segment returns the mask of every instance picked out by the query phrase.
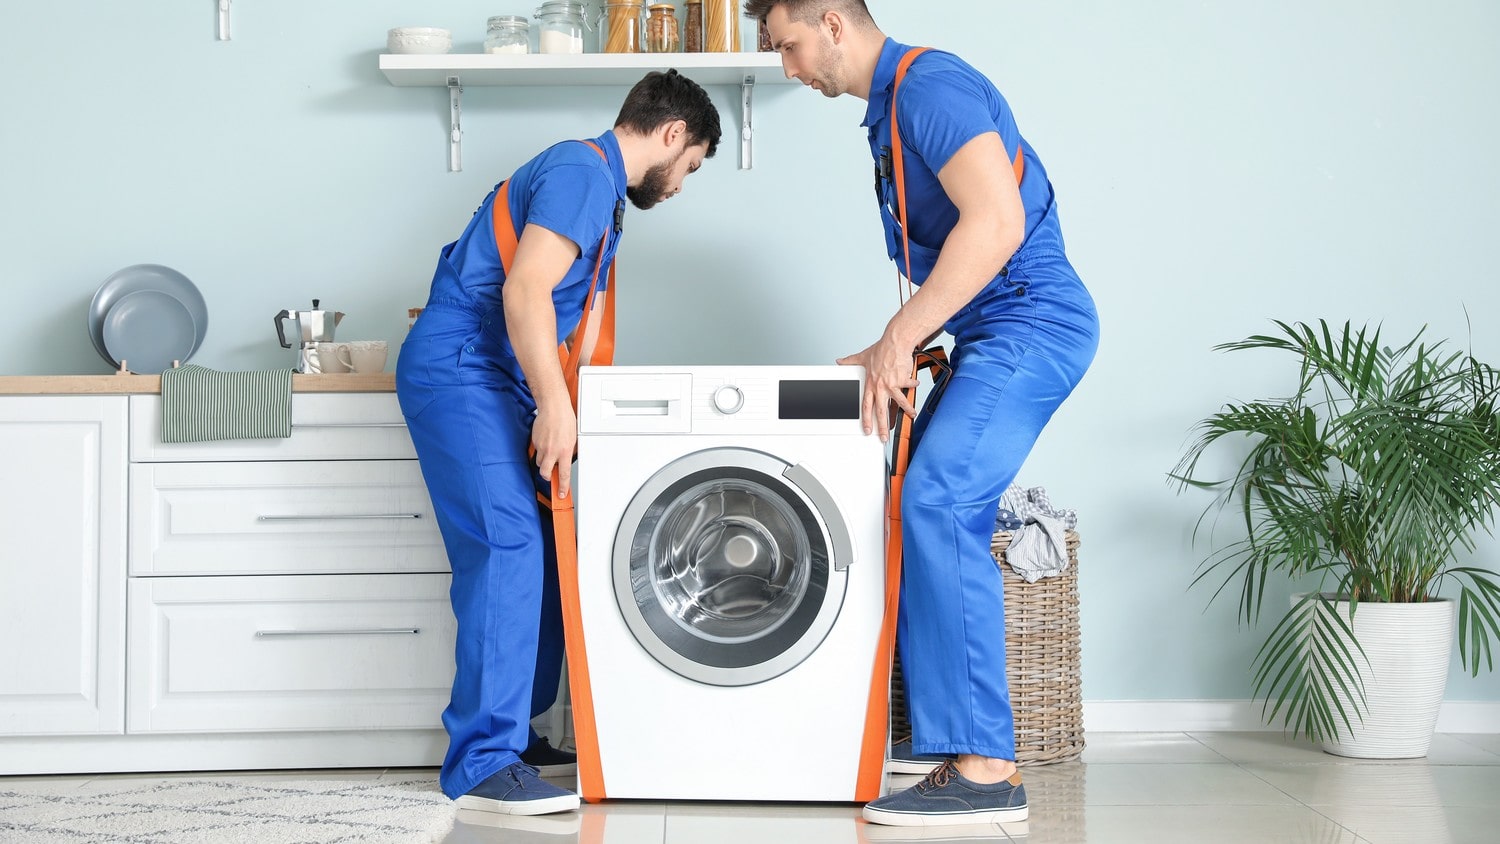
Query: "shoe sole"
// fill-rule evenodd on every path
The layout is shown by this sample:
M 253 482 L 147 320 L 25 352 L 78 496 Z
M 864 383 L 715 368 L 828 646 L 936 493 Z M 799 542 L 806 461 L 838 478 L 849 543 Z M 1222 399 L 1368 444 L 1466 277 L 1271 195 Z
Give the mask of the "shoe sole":
M 457 808 L 503 815 L 542 815 L 577 810 L 581 804 L 579 798 L 575 793 L 551 798 L 522 801 L 504 801 L 472 795 L 462 795 L 454 801 Z
M 995 824 L 1025 821 L 1029 816 L 1029 808 L 1025 806 L 1003 809 L 945 813 L 923 812 L 895 812 L 866 806 L 862 811 L 863 818 L 868 822 L 890 826 L 920 827 L 949 826 L 969 824 Z
M 550 777 L 557 777 L 576 776 L 577 772 L 577 763 L 567 763 L 565 764 L 560 764 L 540 766 L 535 766 L 540 776 L 545 778 Z

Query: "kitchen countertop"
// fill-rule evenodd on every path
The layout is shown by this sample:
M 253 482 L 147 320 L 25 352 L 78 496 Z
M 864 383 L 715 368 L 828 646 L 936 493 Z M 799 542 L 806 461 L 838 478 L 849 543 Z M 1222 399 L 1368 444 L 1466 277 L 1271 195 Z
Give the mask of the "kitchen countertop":
M 70 375 L 0 376 L 0 395 L 109 395 L 160 394 L 160 375 L 109 374 L 105 375 Z M 293 374 L 293 392 L 316 393 L 394 392 L 394 373 L 372 374 Z

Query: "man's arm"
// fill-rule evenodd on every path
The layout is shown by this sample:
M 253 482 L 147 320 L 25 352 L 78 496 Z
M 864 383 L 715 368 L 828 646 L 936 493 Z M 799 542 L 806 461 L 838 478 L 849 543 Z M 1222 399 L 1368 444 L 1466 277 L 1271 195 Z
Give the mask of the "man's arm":
M 555 466 L 559 470 L 560 484 L 555 493 L 564 499 L 569 494 L 572 458 L 576 442 L 576 418 L 558 356 L 557 316 L 551 295 L 579 254 L 579 246 L 566 237 L 538 225 L 528 223 L 522 232 L 514 262 L 502 289 L 507 332 L 538 409 L 532 432 L 538 470 L 549 479 Z
M 944 243 L 933 272 L 889 322 L 881 339 L 863 352 L 838 361 L 845 364 L 862 364 L 868 371 L 862 418 L 866 432 L 878 431 L 884 441 L 890 429 L 889 403 L 911 416 L 917 412 L 900 391 L 913 386 L 911 354 L 920 344 L 940 331 L 944 323 L 975 297 L 1000 271 L 1023 240 L 1025 215 L 1012 165 L 998 133 L 988 132 L 971 139 L 950 158 L 937 175 L 946 193 L 959 212 L 959 219 Z

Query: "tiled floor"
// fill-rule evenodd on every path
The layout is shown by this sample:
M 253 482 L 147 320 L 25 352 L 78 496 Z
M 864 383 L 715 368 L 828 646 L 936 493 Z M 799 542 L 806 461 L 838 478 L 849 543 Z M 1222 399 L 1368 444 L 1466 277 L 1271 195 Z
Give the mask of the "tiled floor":
M 443 844 L 855 844 L 909 841 L 1024 841 L 1039 844 L 1122 842 L 1234 844 L 1240 842 L 1483 844 L 1500 841 L 1500 735 L 1437 735 L 1425 760 L 1370 762 L 1337 758 L 1273 732 L 1246 733 L 1093 733 L 1082 761 L 1024 769 L 1032 816 L 1028 823 L 1010 826 L 936 828 L 928 832 L 866 825 L 855 805 L 717 804 L 674 802 L 627 802 L 585 806 L 578 814 L 512 819 L 463 811 Z M 57 787 L 86 789 L 114 786 L 127 776 L 44 778 Z M 321 771 L 328 778 L 381 777 L 386 771 Z M 286 775 L 303 779 L 313 775 L 300 770 Z M 901 788 L 916 778 L 892 779 Z M 17 778 L 0 778 L 1 789 Z M 262 772 L 224 776 L 268 776 Z

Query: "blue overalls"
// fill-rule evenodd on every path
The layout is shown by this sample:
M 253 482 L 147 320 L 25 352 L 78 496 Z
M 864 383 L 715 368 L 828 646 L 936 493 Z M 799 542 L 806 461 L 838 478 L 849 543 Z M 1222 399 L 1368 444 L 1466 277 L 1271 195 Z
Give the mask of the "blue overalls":
M 460 238 L 442 249 L 427 304 L 403 345 L 396 368 L 396 388 L 445 544 L 453 576 L 450 596 L 457 623 L 456 670 L 450 702 L 441 718 L 451 740 L 439 780 L 446 795 L 456 798 L 515 761 L 535 738 L 529 721 L 553 704 L 559 684 L 564 647 L 555 555 L 549 520 L 541 518 L 537 494 L 544 484 L 528 455 L 535 403 L 507 335 L 502 300 L 504 277 L 494 226 L 509 224 L 518 238 L 528 222 L 569 237 L 583 252 L 554 291 L 559 338 L 565 337 L 582 315 L 588 288 L 600 263 L 608 268 L 617 248 L 626 187 L 624 163 L 612 131 L 592 141 L 605 156 L 581 142 L 562 142 L 521 167 L 508 182 L 508 202 L 495 214 L 496 188 L 487 197 Z
M 904 561 L 897 632 L 915 754 L 969 754 L 1015 760 L 1014 724 L 1006 675 L 1003 579 L 989 550 L 999 501 L 1054 412 L 1082 378 L 1097 349 L 1098 323 L 1092 299 L 1066 258 L 1051 186 L 1036 154 L 1022 138 L 1006 101 L 986 78 L 955 56 L 933 51 L 913 62 L 897 93 L 897 118 L 903 147 L 912 284 L 923 283 L 959 216 L 936 176 L 955 152 L 981 133 L 998 132 L 1010 156 L 1016 157 L 1026 218 L 1023 243 L 1003 270 L 943 327 L 954 339 L 951 376 L 929 396 L 915 423 L 901 509 Z M 890 105 L 897 64 L 910 48 L 888 38 L 875 71 L 865 123 L 877 169 L 877 191 L 890 256 L 906 271 L 890 158 Z

